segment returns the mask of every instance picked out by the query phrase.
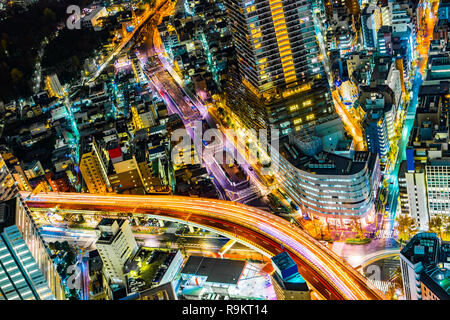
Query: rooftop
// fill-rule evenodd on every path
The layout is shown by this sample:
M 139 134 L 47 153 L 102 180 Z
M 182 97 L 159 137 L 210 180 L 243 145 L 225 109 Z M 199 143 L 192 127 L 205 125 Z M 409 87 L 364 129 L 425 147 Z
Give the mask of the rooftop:
M 240 260 L 222 259 L 198 256 L 190 256 L 181 272 L 182 274 L 186 274 L 207 277 L 206 281 L 212 283 L 237 284 L 247 262 Z
M 127 285 L 127 290 L 128 294 L 136 292 L 140 292 L 158 285 L 163 278 L 169 266 L 177 252 L 176 250 L 170 251 L 163 251 L 152 249 L 154 248 L 141 247 L 134 256 L 130 257 L 126 263 L 123 271 L 126 273 Z
M 401 251 L 401 255 L 413 264 L 417 266 L 416 272 L 421 275 L 419 279 L 441 299 L 446 300 L 450 300 L 450 263 L 450 242 L 443 241 L 434 233 L 427 233 L 423 232 L 415 235 L 406 245 Z
M 287 252 L 283 252 L 277 255 L 272 258 L 272 262 L 281 270 L 285 270 L 296 265 L 292 258 L 291 258 Z
M 320 151 L 314 155 L 308 155 L 301 151 L 297 145 L 291 144 L 288 143 L 287 139 L 283 138 L 280 141 L 280 153 L 293 165 L 300 170 L 319 175 L 350 175 L 355 174 L 363 170 L 367 165 L 370 169 L 376 160 L 376 154 L 368 152 L 358 151 L 354 152 L 353 157 L 351 158 L 324 151 Z

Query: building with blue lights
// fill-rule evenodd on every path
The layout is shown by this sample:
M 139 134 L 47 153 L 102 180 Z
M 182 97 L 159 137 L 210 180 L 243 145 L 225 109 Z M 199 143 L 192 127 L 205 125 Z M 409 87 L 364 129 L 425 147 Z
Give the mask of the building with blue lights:
M 300 274 L 299 274 L 297 265 L 287 252 L 285 251 L 271 258 L 273 267 L 275 270 L 271 277 L 273 286 L 278 300 L 310 300 L 310 291 L 306 282 Z
M 16 224 L 19 219 L 20 211 L 19 202 L 18 198 L 11 198 L 11 199 L 0 203 L 0 300 L 53 300 L 54 298 L 46 279 L 25 241 L 24 236 L 21 232 Z
M 382 55 L 392 55 L 392 27 L 390 26 L 383 26 L 378 30 L 377 37 L 377 51 Z
M 444 20 L 445 19 L 450 20 L 450 1 L 448 0 L 441 0 L 439 4 L 438 15 L 438 19 L 441 20 L 441 19 Z
M 448 150 L 449 132 L 449 125 L 450 75 L 446 69 L 450 70 L 450 60 L 448 55 L 442 54 L 435 54 L 430 57 L 423 84 L 419 89 L 418 98 L 418 103 L 414 125 L 410 134 L 409 149 L 406 154 L 408 166 L 405 176 L 407 187 L 407 196 L 410 215 L 418 221 L 421 230 L 428 230 L 428 223 L 431 218 L 438 215 L 450 215 L 450 154 Z
M 291 198 L 301 205 L 301 210 L 304 216 L 314 217 L 325 219 L 332 224 L 346 225 L 354 218 L 362 219 L 362 224 L 371 223 L 374 204 L 377 196 L 381 175 L 378 154 L 369 152 L 356 152 L 351 149 L 345 154 L 339 151 L 339 155 L 335 152 L 340 140 L 336 132 L 316 132 L 310 135 L 303 133 L 280 139 L 280 157 L 272 156 L 272 161 L 278 161 L 278 172 L 277 179 Z
M 404 292 L 407 300 L 450 300 L 450 242 L 446 242 L 439 239 L 435 233 L 419 233 L 412 238 L 400 252 L 402 276 Z
M 363 45 L 364 49 L 375 49 L 377 46 L 377 33 L 380 26 L 380 21 L 381 11 L 379 7 L 370 5 L 363 8 L 361 14 L 361 26 Z
M 390 149 L 390 145 L 389 141 L 387 125 L 386 120 L 384 113 L 382 109 L 369 109 L 366 114 L 363 124 L 367 146 L 368 150 L 372 152 L 377 153 L 380 157 L 380 159 L 383 163 L 386 162 L 386 158 Z

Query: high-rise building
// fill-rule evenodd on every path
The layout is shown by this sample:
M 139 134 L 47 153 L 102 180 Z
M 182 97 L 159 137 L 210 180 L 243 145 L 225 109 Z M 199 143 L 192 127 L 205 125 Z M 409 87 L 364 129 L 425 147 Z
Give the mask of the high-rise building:
M 130 226 L 128 220 L 122 219 L 102 219 L 96 229 L 98 238 L 96 245 L 98 251 L 103 262 L 103 272 L 105 276 L 110 283 L 116 283 L 125 286 L 125 276 L 123 268 L 128 258 L 137 251 L 138 247 Z
M 229 11 L 231 26 L 234 32 L 234 39 L 239 62 L 240 70 L 243 80 L 259 92 L 265 92 L 273 88 L 284 87 L 300 82 L 306 82 L 323 73 L 322 65 L 318 58 L 319 52 L 319 47 L 315 37 L 314 25 L 310 1 L 267 0 L 255 2 L 251 1 L 228 0 L 225 1 Z
M 45 277 L 38 264 L 34 258 L 22 234 L 17 225 L 17 218 L 19 199 L 13 198 L 9 200 L 0 202 L 0 300 L 41 300 L 54 299 L 52 293 Z
M 448 96 L 449 88 L 449 82 L 445 81 L 426 79 L 427 84 L 420 88 L 415 122 L 410 137 L 409 146 L 406 151 L 407 169 L 405 173 L 407 188 L 408 203 L 411 217 L 417 220 L 421 230 L 428 230 L 428 222 L 435 215 L 450 215 L 450 154 L 448 150 L 448 125 L 449 100 Z M 429 71 L 427 78 L 433 73 Z
M 337 145 L 343 139 L 336 135 L 340 130 L 330 134 L 317 132 L 320 126 L 316 126 L 314 134 L 307 134 L 303 129 L 302 134 L 294 135 L 289 135 L 289 142 L 284 136 L 280 141 L 280 157 L 272 157 L 277 163 L 277 180 L 284 190 L 295 202 L 300 204 L 303 213 L 326 221 L 333 225 L 347 225 L 356 217 L 365 225 L 373 222 L 374 204 L 377 197 L 379 184 L 381 177 L 380 166 L 377 154 L 366 152 L 356 152 L 349 149 L 346 155 L 336 153 Z M 330 130 L 332 122 L 323 123 L 323 131 Z
M 381 162 L 385 162 L 390 148 L 386 120 L 382 109 L 371 109 L 367 111 L 363 124 L 368 151 L 379 154 Z
M 8 226 L 13 233 L 15 232 L 14 228 L 18 229 L 29 251 L 43 274 L 48 285 L 55 299 L 61 300 L 65 299 L 65 295 L 61 279 L 51 258 L 51 253 L 41 236 L 28 208 L 19 194 L 13 178 L 1 156 L 0 157 L 0 201 L 8 201 L 8 215 L 13 218 Z M 7 218 L 6 212 L 0 215 L 1 220 Z M 5 237 L 4 241 L 8 240 Z
M 412 238 L 400 252 L 402 274 L 404 293 L 407 300 L 450 300 L 450 266 L 449 262 L 450 256 L 450 242 L 446 242 L 439 239 L 435 233 L 419 233 Z
M 115 174 L 108 176 L 112 187 L 118 190 L 127 190 L 133 193 L 140 194 L 145 194 L 145 191 L 143 177 L 140 171 L 140 167 L 137 162 L 135 156 L 130 154 L 124 154 L 124 160 L 122 161 L 113 163 Z
M 370 4 L 362 9 L 361 16 L 361 26 L 363 45 L 365 49 L 372 49 L 376 48 L 377 42 L 377 33 L 381 25 L 381 10 L 378 6 Z
M 440 0 L 438 11 L 438 19 L 441 20 L 441 19 L 444 20 L 445 19 L 450 20 L 450 1 L 448 0 L 442 0 L 441 2 Z
M 93 137 L 89 137 L 88 140 L 82 143 L 83 148 L 80 163 L 80 170 L 84 180 L 90 193 L 107 193 L 110 189 L 110 185 L 107 172 L 107 168 L 105 159 L 106 157 L 104 153 L 100 149 L 98 145 Z
M 316 38 L 315 19 L 310 1 L 272 0 L 254 1 L 226 0 L 230 26 L 233 36 L 237 57 L 235 78 L 230 81 L 235 84 L 239 84 L 240 89 L 230 86 L 227 102 L 241 119 L 247 127 L 260 128 L 276 127 L 282 130 L 282 134 L 286 134 L 301 123 L 312 121 L 324 114 L 329 113 L 333 110 L 329 104 L 328 84 L 325 76 L 320 54 L 319 44 Z
M 395 95 L 392 89 L 386 85 L 377 85 L 375 81 L 372 81 L 370 86 L 360 86 L 359 104 L 366 113 L 364 123 L 365 123 L 364 130 L 368 150 L 372 152 L 378 153 L 383 164 L 383 170 L 386 163 L 386 157 L 389 151 L 392 139 L 395 137 L 395 122 L 397 111 L 396 113 L 397 108 L 395 102 Z
M 399 194 L 401 213 L 404 215 L 409 215 L 410 213 L 408 197 L 406 179 L 406 175 L 407 165 L 406 160 L 403 160 L 400 165 L 399 168 L 398 176 Z
M 348 75 L 351 80 L 353 73 L 359 69 L 364 66 L 369 66 L 373 64 L 373 58 L 372 56 L 367 54 L 367 52 L 363 51 L 355 51 L 351 53 L 349 53 L 346 57 Z

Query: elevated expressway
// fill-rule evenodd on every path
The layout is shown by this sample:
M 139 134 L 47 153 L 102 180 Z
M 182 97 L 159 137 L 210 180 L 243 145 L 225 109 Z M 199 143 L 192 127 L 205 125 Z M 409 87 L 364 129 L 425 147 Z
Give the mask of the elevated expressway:
M 68 210 L 88 213 L 100 212 L 106 216 L 111 215 L 145 214 L 160 219 L 181 222 L 213 231 L 245 244 L 270 258 L 286 249 L 298 264 L 299 271 L 305 279 L 324 299 L 343 300 L 375 300 L 386 299 L 383 295 L 359 273 L 339 257 L 303 231 L 284 220 L 265 211 L 234 202 L 211 199 L 175 196 L 144 196 L 108 194 L 103 195 L 76 193 L 42 193 L 35 195 L 25 192 L 21 192 L 23 197 L 31 209 L 52 208 L 56 206 L 61 210 Z
M 371 264 L 383 259 L 397 257 L 400 255 L 400 248 L 393 248 L 391 249 L 386 249 L 374 252 L 365 256 L 359 265 L 355 267 L 355 269 L 360 270 Z

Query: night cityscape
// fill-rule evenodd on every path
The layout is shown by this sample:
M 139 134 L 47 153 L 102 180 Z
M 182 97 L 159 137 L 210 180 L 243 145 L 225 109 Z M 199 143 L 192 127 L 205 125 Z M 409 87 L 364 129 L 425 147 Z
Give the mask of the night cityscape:
M 179 300 L 163 306 L 176 317 L 202 315 L 208 317 L 257 315 L 275 317 L 270 300 L 450 300 L 450 40 L 450 0 L 0 0 L 0 300 L 155 300 L 155 308 L 165 300 Z

